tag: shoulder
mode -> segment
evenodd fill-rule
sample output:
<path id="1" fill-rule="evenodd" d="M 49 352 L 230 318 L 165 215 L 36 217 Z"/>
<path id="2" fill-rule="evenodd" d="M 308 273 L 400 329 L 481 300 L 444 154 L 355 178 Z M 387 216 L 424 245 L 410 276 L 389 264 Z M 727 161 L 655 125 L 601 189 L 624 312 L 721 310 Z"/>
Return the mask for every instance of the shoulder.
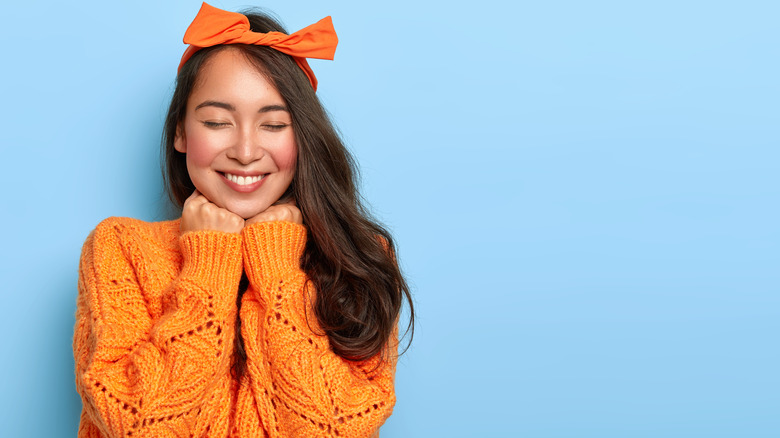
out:
<path id="1" fill-rule="evenodd" d="M 100 222 L 87 238 L 84 247 L 84 251 L 93 250 L 97 252 L 104 250 L 117 250 L 134 252 L 146 248 L 166 249 L 176 251 L 178 250 L 178 241 L 180 220 L 150 222 L 124 217 L 110 217 Z"/>
<path id="2" fill-rule="evenodd" d="M 181 260 L 179 245 L 179 220 L 156 222 L 148 222 L 130 218 L 118 217 L 110 217 L 100 222 L 87 238 L 82 250 L 81 260 L 82 274 L 92 277 L 97 281 L 103 283 L 120 279 L 135 278 L 140 279 L 149 277 L 154 272 L 174 272 Z"/>
<path id="3" fill-rule="evenodd" d="M 153 222 L 142 221 L 138 219 L 123 217 L 110 217 L 100 222 L 90 235 L 93 239 L 117 238 L 121 240 L 135 239 L 169 240 L 178 238 L 180 219 L 167 221 Z"/>

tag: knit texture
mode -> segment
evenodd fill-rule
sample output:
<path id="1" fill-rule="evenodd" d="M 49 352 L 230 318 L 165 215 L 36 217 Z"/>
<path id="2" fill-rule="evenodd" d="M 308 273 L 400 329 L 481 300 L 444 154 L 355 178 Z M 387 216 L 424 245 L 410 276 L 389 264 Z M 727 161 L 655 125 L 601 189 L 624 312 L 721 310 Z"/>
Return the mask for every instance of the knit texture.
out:
<path id="1" fill-rule="evenodd" d="M 391 413 L 395 402 L 394 384 L 396 336 L 389 343 L 385 362 L 378 356 L 362 362 L 349 362 L 332 353 L 327 337 L 321 332 L 312 308 L 315 291 L 298 265 L 308 234 L 304 226 L 287 222 L 270 222 L 248 225 L 240 234 L 211 231 L 179 232 L 180 220 L 151 223 L 126 218 L 111 218 L 102 222 L 89 236 L 83 248 L 80 264 L 74 346 L 77 390 L 84 401 L 78 437 L 371 437 Z M 246 272 L 250 284 L 240 303 L 241 330 L 247 355 L 247 371 L 238 382 L 231 376 L 237 308 L 236 301 L 242 271 Z"/>

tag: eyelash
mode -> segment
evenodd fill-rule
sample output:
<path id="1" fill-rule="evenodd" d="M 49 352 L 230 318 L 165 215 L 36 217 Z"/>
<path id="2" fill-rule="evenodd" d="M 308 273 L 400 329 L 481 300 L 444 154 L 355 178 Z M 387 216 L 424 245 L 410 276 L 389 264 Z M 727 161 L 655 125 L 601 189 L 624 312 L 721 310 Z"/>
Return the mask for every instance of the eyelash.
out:
<path id="1" fill-rule="evenodd" d="M 202 121 L 203 125 L 208 128 L 218 128 L 228 126 L 230 123 L 220 122 Z M 288 124 L 266 124 L 261 126 L 272 131 L 280 131 L 285 128 L 289 126 Z"/>
<path id="2" fill-rule="evenodd" d="M 202 122 L 205 127 L 210 128 L 217 128 L 225 126 L 229 125 L 227 124 L 229 123 L 204 121 L 205 122 Z"/>

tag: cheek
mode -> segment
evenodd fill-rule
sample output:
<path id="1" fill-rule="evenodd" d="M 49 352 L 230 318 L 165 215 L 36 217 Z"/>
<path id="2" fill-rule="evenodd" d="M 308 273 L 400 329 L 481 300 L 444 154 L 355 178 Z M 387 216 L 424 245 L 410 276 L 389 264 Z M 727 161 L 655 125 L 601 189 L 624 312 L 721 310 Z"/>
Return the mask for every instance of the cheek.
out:
<path id="1" fill-rule="evenodd" d="M 209 142 L 198 136 L 193 136 L 191 142 L 188 138 L 187 151 L 187 159 L 188 165 L 192 165 L 198 167 L 206 167 L 210 165 L 214 156 L 213 148 L 209 147 Z"/>
<path id="2" fill-rule="evenodd" d="M 294 141 L 292 141 L 283 147 L 277 149 L 274 154 L 274 160 L 280 171 L 287 171 L 294 170 L 295 168 L 297 156 L 297 148 Z"/>

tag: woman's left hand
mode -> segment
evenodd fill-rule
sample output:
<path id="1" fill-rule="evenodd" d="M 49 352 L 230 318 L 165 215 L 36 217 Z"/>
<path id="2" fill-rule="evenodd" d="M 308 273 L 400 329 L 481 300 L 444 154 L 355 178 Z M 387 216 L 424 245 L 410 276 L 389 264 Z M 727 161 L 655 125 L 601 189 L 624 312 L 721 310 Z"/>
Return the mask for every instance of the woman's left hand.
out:
<path id="1" fill-rule="evenodd" d="M 273 205 L 264 211 L 251 218 L 246 221 L 246 226 L 256 223 L 262 222 L 281 221 L 294 222 L 292 223 L 303 224 L 302 214 L 294 203 L 282 203 L 284 204 Z"/>

